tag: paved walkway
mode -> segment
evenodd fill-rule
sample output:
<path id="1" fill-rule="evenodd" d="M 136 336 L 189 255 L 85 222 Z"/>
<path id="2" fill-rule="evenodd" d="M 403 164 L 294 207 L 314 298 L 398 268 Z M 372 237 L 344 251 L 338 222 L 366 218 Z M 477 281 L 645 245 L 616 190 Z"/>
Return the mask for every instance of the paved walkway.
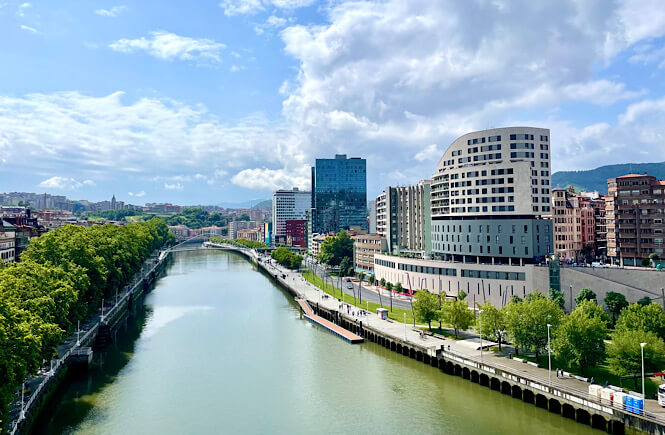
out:
<path id="1" fill-rule="evenodd" d="M 533 379 L 548 384 L 550 378 L 548 369 L 533 366 L 490 351 L 480 351 L 479 346 L 469 346 L 468 340 L 456 340 L 427 336 L 423 340 L 420 335 L 420 330 L 415 329 L 408 325 L 390 320 L 382 320 L 372 312 L 367 316 L 359 316 L 358 309 L 355 316 L 346 316 L 361 320 L 365 324 L 397 338 L 427 349 L 428 353 L 432 355 L 443 345 L 445 350 L 462 356 L 496 366 L 501 366 L 524 373 Z M 329 309 L 338 310 L 340 301 L 330 297 L 326 299 L 322 298 L 326 293 L 309 283 L 297 272 L 291 271 L 273 263 L 268 265 L 275 272 L 286 276 L 285 281 L 304 298 Z M 561 387 L 578 391 L 583 396 L 588 394 L 589 383 L 570 377 L 556 378 L 556 367 L 552 367 L 551 378 L 551 384 L 555 387 Z M 645 411 L 653 415 L 660 420 L 665 420 L 665 409 L 659 405 L 656 400 L 645 400 Z M 264 258 L 270 260 L 269 256 Z"/>

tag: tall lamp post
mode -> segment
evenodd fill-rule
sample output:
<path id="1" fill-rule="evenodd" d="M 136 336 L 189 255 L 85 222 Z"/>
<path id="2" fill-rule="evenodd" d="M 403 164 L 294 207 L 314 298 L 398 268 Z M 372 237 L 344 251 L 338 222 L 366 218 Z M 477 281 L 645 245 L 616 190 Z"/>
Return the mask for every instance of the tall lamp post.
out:
<path id="1" fill-rule="evenodd" d="M 644 362 L 644 347 L 645 347 L 647 343 L 642 342 L 644 343 L 640 343 L 641 351 L 641 358 L 642 378 L 642 394 L 643 398 L 647 398 L 645 396 L 645 383 Z"/>
<path id="2" fill-rule="evenodd" d="M 552 385 L 551 370 L 551 350 L 550 333 L 550 329 L 552 325 L 548 323 L 547 325 L 548 343 L 548 373 L 550 386 Z"/>

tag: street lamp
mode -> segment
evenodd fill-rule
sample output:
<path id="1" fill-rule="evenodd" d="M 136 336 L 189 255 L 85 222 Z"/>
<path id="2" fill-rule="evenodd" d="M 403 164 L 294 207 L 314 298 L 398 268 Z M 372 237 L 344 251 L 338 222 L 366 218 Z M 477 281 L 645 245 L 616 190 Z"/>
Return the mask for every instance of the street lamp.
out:
<path id="1" fill-rule="evenodd" d="M 406 317 L 406 313 L 404 313 L 404 323 L 405 337 L 405 341 L 409 341 L 407 339 L 407 334 Z"/>
<path id="2" fill-rule="evenodd" d="M 570 285 L 570 296 L 569 301 L 570 305 L 569 309 L 571 313 L 573 309 L 572 295 L 573 291 L 573 287 L 574 286 Z"/>
<path id="3" fill-rule="evenodd" d="M 550 387 L 552 385 L 551 372 L 551 354 L 550 333 L 550 329 L 552 325 L 548 323 L 547 325 L 548 343 L 548 371 Z"/>
<path id="4" fill-rule="evenodd" d="M 481 359 L 481 363 L 484 363 L 483 356 L 483 351 L 482 332 L 482 316 L 483 310 L 479 310 L 479 314 L 480 332 L 480 343 Z"/>
<path id="5" fill-rule="evenodd" d="M 645 347 L 647 343 L 643 342 L 644 343 L 640 343 L 641 351 L 641 358 L 642 378 L 642 395 L 644 399 L 645 397 L 645 384 L 644 363 L 644 347 Z"/>

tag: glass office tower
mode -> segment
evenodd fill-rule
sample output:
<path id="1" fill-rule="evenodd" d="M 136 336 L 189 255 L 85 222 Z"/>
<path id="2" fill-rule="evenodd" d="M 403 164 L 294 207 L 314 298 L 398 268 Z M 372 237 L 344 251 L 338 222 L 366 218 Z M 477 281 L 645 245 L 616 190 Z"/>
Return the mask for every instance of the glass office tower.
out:
<path id="1" fill-rule="evenodd" d="M 367 230 L 366 169 L 366 160 L 359 158 L 348 158 L 344 155 L 335 155 L 335 159 L 316 159 L 316 166 L 312 168 L 312 205 L 315 210 L 313 226 L 313 231 L 321 234 L 330 232 L 334 232 L 354 226 Z"/>

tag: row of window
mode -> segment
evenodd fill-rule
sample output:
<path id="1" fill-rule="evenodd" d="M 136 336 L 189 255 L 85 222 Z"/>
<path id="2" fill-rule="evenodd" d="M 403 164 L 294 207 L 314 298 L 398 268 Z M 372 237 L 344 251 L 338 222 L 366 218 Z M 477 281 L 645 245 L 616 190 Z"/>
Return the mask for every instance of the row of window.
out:
<path id="1" fill-rule="evenodd" d="M 409 272 L 431 274 L 445 276 L 456 276 L 457 274 L 456 269 L 435 267 L 423 266 L 416 265 L 410 264 L 398 264 L 398 269 Z"/>
<path id="2" fill-rule="evenodd" d="M 463 252 L 463 245 L 448 244 L 446 250 L 446 245 L 434 243 L 434 251 L 442 251 L 448 253 L 456 253 L 470 255 L 477 255 L 473 250 L 473 245 L 468 245 L 468 250 Z M 486 253 L 484 250 L 484 246 L 480 245 L 479 248 L 479 254 L 492 254 L 492 250 L 490 244 L 486 248 Z M 517 247 L 512 245 L 512 256 L 522 255 L 517 253 Z M 530 255 L 528 246 L 524 246 L 524 256 L 527 257 Z M 536 255 L 542 255 L 541 251 L 541 247 L 538 243 L 536 246 L 537 251 Z M 503 255 L 503 246 L 498 246 L 498 255 Z"/>
<path id="3" fill-rule="evenodd" d="M 461 269 L 461 277 L 475 278 L 488 279 L 511 280 L 525 281 L 525 272 L 505 272 L 491 271 L 473 270 Z"/>
<path id="4" fill-rule="evenodd" d="M 468 163 L 474 161 L 474 162 L 490 160 L 499 159 L 501 159 L 501 153 L 492 153 L 488 154 L 476 155 L 472 157 L 468 157 L 458 158 L 458 163 L 462 164 L 463 163 Z"/>

